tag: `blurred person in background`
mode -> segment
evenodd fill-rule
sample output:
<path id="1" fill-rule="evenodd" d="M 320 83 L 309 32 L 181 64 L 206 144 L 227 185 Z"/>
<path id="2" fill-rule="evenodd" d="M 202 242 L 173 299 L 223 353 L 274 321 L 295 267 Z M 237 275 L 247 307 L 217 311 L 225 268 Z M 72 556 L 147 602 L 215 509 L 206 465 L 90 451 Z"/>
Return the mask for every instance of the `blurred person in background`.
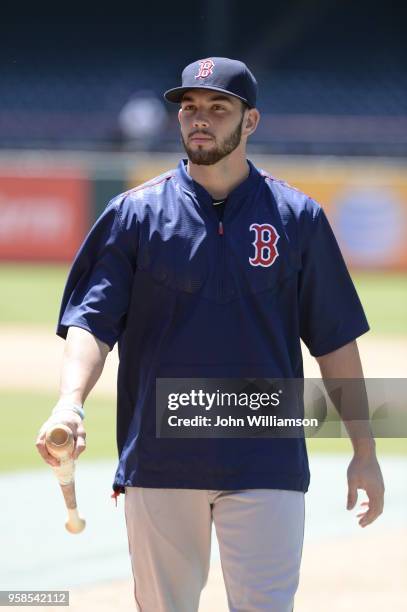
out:
<path id="1" fill-rule="evenodd" d="M 141 90 L 134 93 L 126 103 L 121 110 L 118 117 L 118 123 L 122 148 L 127 149 L 136 149 L 149 150 L 162 135 L 162 132 L 168 119 L 167 111 L 163 103 L 152 91 L 146 90 Z"/>

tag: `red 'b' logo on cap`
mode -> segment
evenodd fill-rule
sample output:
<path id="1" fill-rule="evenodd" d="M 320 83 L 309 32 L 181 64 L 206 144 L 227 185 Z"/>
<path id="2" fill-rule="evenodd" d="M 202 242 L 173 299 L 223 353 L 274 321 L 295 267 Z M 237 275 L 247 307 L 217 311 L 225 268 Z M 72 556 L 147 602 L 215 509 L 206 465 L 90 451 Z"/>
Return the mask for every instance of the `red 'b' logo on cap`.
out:
<path id="1" fill-rule="evenodd" d="M 213 69 L 215 65 L 212 59 L 206 59 L 200 61 L 200 65 L 198 74 L 194 76 L 196 79 L 201 78 L 206 78 L 213 73 Z"/>
<path id="2" fill-rule="evenodd" d="M 279 235 L 274 227 L 269 224 L 262 224 L 252 223 L 249 230 L 255 232 L 256 237 L 252 244 L 255 246 L 255 255 L 253 258 L 249 258 L 249 261 L 252 266 L 259 266 L 266 267 L 271 266 L 279 255 L 276 245 L 279 239 Z"/>

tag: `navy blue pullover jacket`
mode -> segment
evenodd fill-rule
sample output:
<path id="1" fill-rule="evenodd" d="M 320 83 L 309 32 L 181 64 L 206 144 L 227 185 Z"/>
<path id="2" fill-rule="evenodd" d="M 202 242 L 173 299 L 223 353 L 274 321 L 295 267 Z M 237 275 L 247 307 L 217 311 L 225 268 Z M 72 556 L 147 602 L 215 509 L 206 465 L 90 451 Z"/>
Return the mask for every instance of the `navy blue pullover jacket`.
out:
<path id="1" fill-rule="evenodd" d="M 117 388 L 117 439 L 119 463 L 112 488 L 123 492 L 125 486 L 208 489 L 272 488 L 307 491 L 310 478 L 305 440 L 301 438 L 269 439 L 172 439 L 155 437 L 155 384 L 158 377 L 234 378 L 241 377 L 303 378 L 300 337 L 314 356 L 324 355 L 341 347 L 369 329 L 366 318 L 329 223 L 321 207 L 303 193 L 257 169 L 249 160 L 250 176 L 229 194 L 221 223 L 208 192 L 190 177 L 183 159 L 177 168 L 113 199 L 88 234 L 73 263 L 64 292 L 57 331 L 64 338 L 70 325 L 83 328 L 113 348 L 117 341 L 120 359 Z"/>

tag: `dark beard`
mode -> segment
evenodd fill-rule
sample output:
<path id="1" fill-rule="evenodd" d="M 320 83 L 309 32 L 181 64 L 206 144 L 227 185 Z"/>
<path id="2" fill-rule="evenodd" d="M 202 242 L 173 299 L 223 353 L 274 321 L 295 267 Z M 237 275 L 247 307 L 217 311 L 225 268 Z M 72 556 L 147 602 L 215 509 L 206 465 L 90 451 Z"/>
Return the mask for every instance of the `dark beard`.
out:
<path id="1" fill-rule="evenodd" d="M 197 165 L 211 165 L 215 164 L 235 150 L 239 146 L 241 139 L 243 115 L 240 122 L 233 132 L 226 138 L 224 140 L 220 146 L 210 150 L 205 150 L 201 149 L 193 150 L 189 148 L 181 133 L 181 140 L 190 162 Z"/>

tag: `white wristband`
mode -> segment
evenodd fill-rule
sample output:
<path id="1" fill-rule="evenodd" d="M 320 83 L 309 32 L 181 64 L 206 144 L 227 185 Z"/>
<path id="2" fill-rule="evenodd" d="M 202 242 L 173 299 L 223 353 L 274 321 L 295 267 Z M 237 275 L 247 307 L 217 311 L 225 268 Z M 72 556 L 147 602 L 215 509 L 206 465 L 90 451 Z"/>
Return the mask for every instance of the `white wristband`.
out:
<path id="1" fill-rule="evenodd" d="M 75 412 L 83 421 L 85 417 L 85 413 L 82 405 L 80 404 L 76 404 L 67 402 L 59 401 L 53 409 L 51 414 L 53 414 L 66 410 L 71 410 Z"/>

